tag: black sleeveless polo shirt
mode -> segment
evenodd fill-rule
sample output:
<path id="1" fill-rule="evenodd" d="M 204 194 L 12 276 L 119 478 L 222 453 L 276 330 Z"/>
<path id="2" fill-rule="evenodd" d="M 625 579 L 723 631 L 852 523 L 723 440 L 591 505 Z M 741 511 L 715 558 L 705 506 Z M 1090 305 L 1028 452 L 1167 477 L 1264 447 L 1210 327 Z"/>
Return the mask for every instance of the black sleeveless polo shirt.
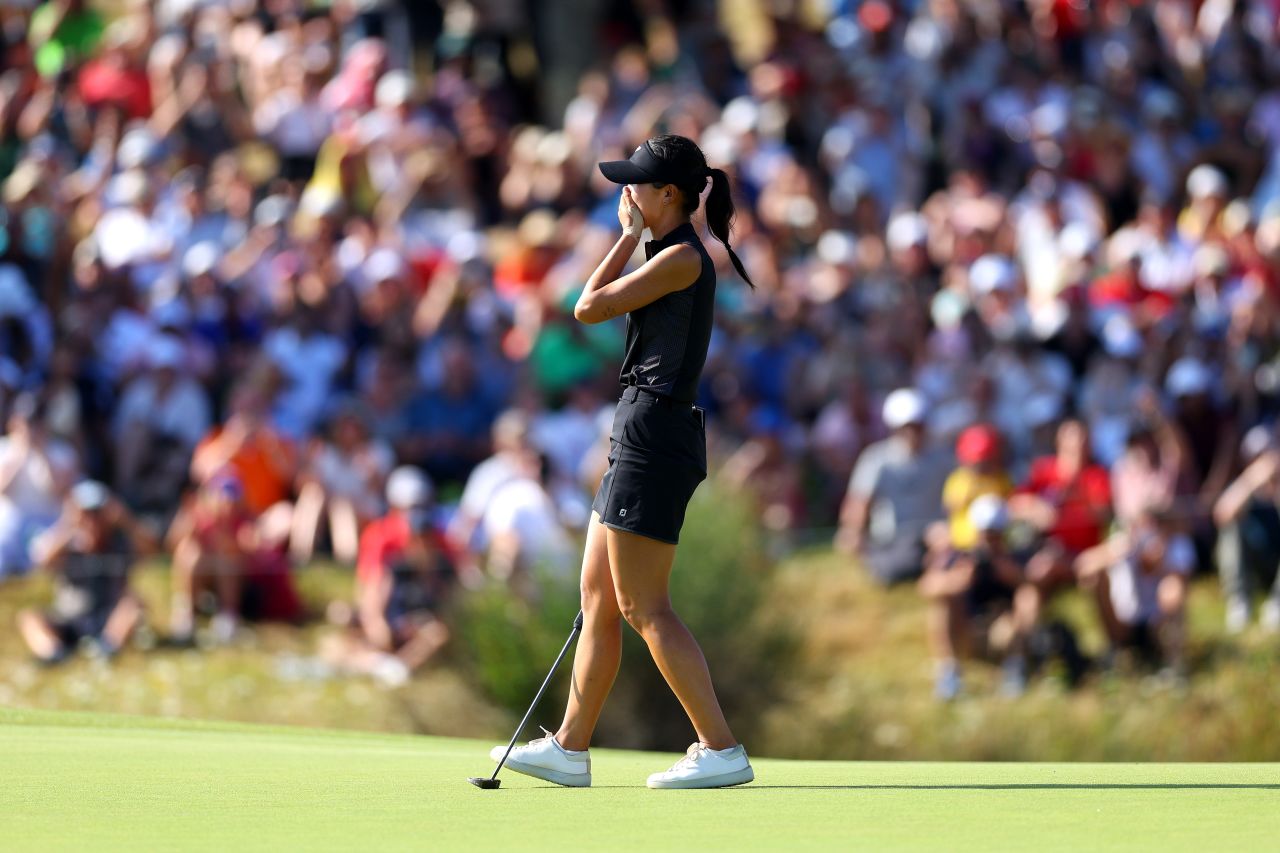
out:
<path id="1" fill-rule="evenodd" d="M 703 260 L 699 277 L 686 288 L 668 294 L 643 307 L 627 313 L 626 348 L 619 378 L 620 383 L 682 403 L 693 403 L 712 333 L 716 279 L 714 265 L 691 223 L 685 223 L 675 228 L 661 239 L 645 243 L 646 260 L 667 247 L 683 243 L 696 249 Z"/>

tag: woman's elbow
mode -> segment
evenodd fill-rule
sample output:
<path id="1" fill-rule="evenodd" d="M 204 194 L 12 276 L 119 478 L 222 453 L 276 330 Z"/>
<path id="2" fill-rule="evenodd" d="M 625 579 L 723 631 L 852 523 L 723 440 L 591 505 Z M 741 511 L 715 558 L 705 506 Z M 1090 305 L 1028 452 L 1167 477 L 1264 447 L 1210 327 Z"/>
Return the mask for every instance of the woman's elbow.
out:
<path id="1" fill-rule="evenodd" d="M 584 324 L 595 324 L 601 322 L 603 318 L 595 308 L 588 302 L 580 302 L 575 305 L 574 312 L 574 316 L 576 320 Z"/>

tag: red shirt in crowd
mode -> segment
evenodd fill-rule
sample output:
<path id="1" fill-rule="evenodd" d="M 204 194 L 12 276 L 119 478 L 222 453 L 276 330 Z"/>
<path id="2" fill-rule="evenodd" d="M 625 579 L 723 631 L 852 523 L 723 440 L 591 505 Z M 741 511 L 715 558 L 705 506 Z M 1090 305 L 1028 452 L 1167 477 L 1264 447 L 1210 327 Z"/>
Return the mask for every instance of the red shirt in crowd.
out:
<path id="1" fill-rule="evenodd" d="M 411 535 L 407 517 L 404 513 L 393 511 L 386 516 L 370 523 L 360 537 L 356 572 L 358 583 L 367 584 L 378 580 L 395 560 L 402 554 L 408 543 Z M 431 531 L 431 544 L 452 563 L 454 556 L 446 539 L 437 531 Z"/>
<path id="2" fill-rule="evenodd" d="M 1071 480 L 1063 474 L 1055 455 L 1034 460 L 1025 483 L 1019 491 L 1036 495 L 1055 506 L 1058 511 L 1056 523 L 1047 535 L 1060 542 L 1069 552 L 1078 553 L 1101 543 L 1104 532 L 1100 520 L 1106 517 L 1111 505 L 1110 476 L 1104 467 L 1094 464 L 1087 465 Z"/>

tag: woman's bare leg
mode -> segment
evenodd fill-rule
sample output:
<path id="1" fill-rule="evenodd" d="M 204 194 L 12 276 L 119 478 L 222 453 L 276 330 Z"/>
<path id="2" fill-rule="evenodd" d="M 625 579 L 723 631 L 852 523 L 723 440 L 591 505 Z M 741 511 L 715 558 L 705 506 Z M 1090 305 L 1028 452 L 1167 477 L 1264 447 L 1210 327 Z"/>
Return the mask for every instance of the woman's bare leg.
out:
<path id="1" fill-rule="evenodd" d="M 340 564 L 350 566 L 356 563 L 358 555 L 359 535 L 361 527 L 359 517 L 354 504 L 347 498 L 338 498 L 331 501 L 329 507 L 329 527 L 334 556 Z M 314 535 L 311 541 L 314 546 Z"/>
<path id="2" fill-rule="evenodd" d="M 700 742 L 714 749 L 726 749 L 738 744 L 729 728 L 717 699 L 705 659 L 694 637 L 672 609 L 668 592 L 668 583 L 677 546 L 627 532 L 606 528 L 608 555 L 620 612 L 645 641 L 656 664 L 688 715 Z"/>
<path id="3" fill-rule="evenodd" d="M 316 541 L 326 505 L 326 497 L 323 488 L 316 482 L 307 482 L 301 487 L 292 518 L 292 528 L 290 540 L 290 554 L 296 566 L 306 566 L 313 558 Z"/>
<path id="4" fill-rule="evenodd" d="M 620 667 L 622 637 L 621 632 L 622 618 L 611 572 L 606 541 L 606 529 L 594 511 L 587 535 L 581 578 L 581 599 L 584 619 L 574 658 L 570 693 L 563 721 L 556 734 L 557 742 L 567 750 L 587 749 L 605 703 Z"/>

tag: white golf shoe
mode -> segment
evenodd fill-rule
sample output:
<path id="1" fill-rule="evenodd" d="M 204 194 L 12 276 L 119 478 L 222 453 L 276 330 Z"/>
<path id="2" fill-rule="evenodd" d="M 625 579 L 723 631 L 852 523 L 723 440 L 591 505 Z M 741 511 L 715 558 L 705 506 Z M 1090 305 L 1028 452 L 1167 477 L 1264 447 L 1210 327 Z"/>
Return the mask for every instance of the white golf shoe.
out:
<path id="1" fill-rule="evenodd" d="M 553 734 L 544 729 L 545 736 L 531 741 L 526 745 L 513 748 L 505 766 L 522 774 L 568 787 L 591 787 L 591 767 L 589 751 L 569 751 L 560 746 Z M 496 746 L 489 752 L 494 761 L 501 761 L 506 746 Z"/>
<path id="2" fill-rule="evenodd" d="M 694 789 L 726 787 L 748 783 L 754 780 L 754 773 L 742 744 L 723 750 L 713 750 L 701 743 L 693 743 L 685 754 L 670 770 L 649 776 L 647 782 L 648 788 L 671 789 Z"/>

